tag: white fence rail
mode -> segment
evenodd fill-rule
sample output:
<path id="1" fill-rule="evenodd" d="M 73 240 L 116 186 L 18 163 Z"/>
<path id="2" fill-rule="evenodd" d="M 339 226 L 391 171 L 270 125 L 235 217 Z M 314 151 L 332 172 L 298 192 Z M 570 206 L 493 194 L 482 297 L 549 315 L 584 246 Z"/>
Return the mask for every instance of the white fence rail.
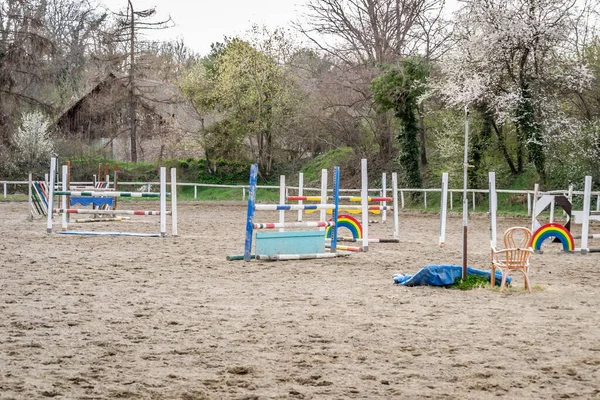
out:
<path id="1" fill-rule="evenodd" d="M 539 196 L 543 194 L 562 194 L 569 197 L 576 195 L 583 195 L 584 191 L 573 191 L 571 187 L 569 190 L 556 190 L 545 192 L 537 192 L 534 190 L 507 190 L 497 189 L 496 192 L 500 194 L 502 193 L 518 195 L 523 195 L 527 197 L 527 215 L 531 215 L 533 200 L 534 196 Z M 194 193 L 194 199 L 198 199 L 198 188 L 227 188 L 238 189 L 242 191 L 242 199 L 245 200 L 249 185 L 233 185 L 211 184 L 176 182 L 178 187 L 193 187 Z M 401 208 L 404 209 L 406 205 L 405 196 L 411 193 L 423 193 L 423 207 L 428 208 L 428 193 L 441 193 L 441 187 L 439 188 L 399 188 L 398 191 Z M 3 190 L 3 198 L 8 199 L 8 189 L 11 185 L 14 190 L 22 187 L 21 193 L 27 193 L 27 189 L 28 181 L 10 181 L 0 180 Z M 119 186 L 132 186 L 137 187 L 137 191 L 144 190 L 148 192 L 152 191 L 152 187 L 158 186 L 161 182 L 127 182 L 119 181 Z M 476 208 L 476 193 L 488 194 L 488 189 L 468 189 L 467 191 L 470 195 L 471 207 L 474 211 Z M 449 207 L 452 211 L 454 202 L 453 194 L 458 193 L 462 194 L 462 189 L 449 189 Z M 600 211 L 600 192 L 592 192 L 592 196 L 596 196 L 596 211 Z M 280 186 L 258 185 L 257 189 L 266 189 L 279 190 Z M 383 188 L 368 189 L 368 193 L 375 193 L 380 196 L 383 196 Z M 340 189 L 340 193 L 360 193 L 361 189 Z M 313 191 L 320 192 L 321 188 L 313 188 L 303 187 L 304 195 L 308 192 Z M 71 182 L 72 185 L 86 185 L 91 186 L 94 182 Z M 286 186 L 286 192 L 292 191 L 297 192 L 299 188 L 292 186 Z"/>

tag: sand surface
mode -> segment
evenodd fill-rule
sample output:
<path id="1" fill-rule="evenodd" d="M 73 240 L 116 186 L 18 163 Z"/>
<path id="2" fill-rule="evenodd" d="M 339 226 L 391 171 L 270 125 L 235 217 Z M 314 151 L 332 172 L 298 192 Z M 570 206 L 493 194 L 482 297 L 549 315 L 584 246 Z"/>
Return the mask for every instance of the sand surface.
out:
<path id="1" fill-rule="evenodd" d="M 47 235 L 45 220 L 27 221 L 27 203 L 2 202 L 0 228 L 0 399 L 37 399 L 50 397 L 70 399 L 397 399 L 600 398 L 600 254 L 580 255 L 562 253 L 558 244 L 545 245 L 545 253 L 533 256 L 531 274 L 534 294 L 524 292 L 522 278 L 516 275 L 512 288 L 503 294 L 488 288 L 466 291 L 429 287 L 404 287 L 393 285 L 392 274 L 399 272 L 413 274 L 426 264 L 461 264 L 462 222 L 460 215 L 449 216 L 446 247 L 438 247 L 439 216 L 401 212 L 400 244 L 371 244 L 367 253 L 334 259 L 276 262 L 227 262 L 225 257 L 243 251 L 246 209 L 243 204 L 180 203 L 179 237 L 154 238 Z M 469 266 L 489 269 L 489 227 L 486 215 L 472 215 L 469 227 Z M 158 218 L 145 216 L 144 220 L 73 228 L 158 232 Z M 500 218 L 498 232 L 515 225 L 530 226 L 529 219 Z M 370 225 L 372 236 L 391 237 L 392 223 Z M 254 222 L 276 222 L 276 214 L 264 211 Z"/>

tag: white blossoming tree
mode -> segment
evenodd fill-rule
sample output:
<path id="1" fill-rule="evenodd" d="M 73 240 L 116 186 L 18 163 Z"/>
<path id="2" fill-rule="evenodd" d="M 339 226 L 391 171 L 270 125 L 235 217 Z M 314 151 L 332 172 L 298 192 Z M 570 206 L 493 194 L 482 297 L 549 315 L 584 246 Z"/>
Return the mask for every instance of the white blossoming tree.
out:
<path id="1" fill-rule="evenodd" d="M 578 34 L 584 13 L 589 11 L 589 6 L 578 7 L 574 0 L 467 0 L 457 15 L 455 34 L 456 45 L 442 63 L 443 79 L 438 88 L 449 105 L 460 106 L 467 104 L 479 112 L 496 134 L 496 144 L 514 175 L 523 172 L 525 160 L 533 161 L 542 183 L 545 180 L 546 143 L 549 132 L 556 132 L 555 125 L 562 123 L 561 105 L 571 95 L 582 90 L 590 84 L 592 75 L 577 53 L 581 38 Z"/>
<path id="2" fill-rule="evenodd" d="M 54 144 L 49 134 L 50 121 L 40 112 L 32 112 L 23 115 L 21 124 L 13 136 L 12 141 L 13 146 L 12 153 L 15 167 L 24 172 L 41 172 L 42 168 L 48 161 L 54 149 Z"/>

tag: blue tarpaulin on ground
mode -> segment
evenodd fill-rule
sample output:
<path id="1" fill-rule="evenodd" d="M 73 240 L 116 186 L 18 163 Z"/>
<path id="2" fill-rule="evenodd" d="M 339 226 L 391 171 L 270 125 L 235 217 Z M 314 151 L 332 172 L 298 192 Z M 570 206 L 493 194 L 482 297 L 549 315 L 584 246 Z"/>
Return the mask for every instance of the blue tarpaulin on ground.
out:
<path id="1" fill-rule="evenodd" d="M 456 280 L 462 278 L 462 266 L 454 265 L 427 265 L 420 270 L 414 275 L 394 274 L 393 279 L 395 284 L 406 286 L 430 285 L 433 286 L 445 286 L 453 284 Z M 477 275 L 485 277 L 489 280 L 491 277 L 491 270 L 486 271 L 468 267 L 467 270 L 467 275 Z M 500 284 L 502 277 L 501 272 L 495 272 L 495 281 Z M 507 277 L 507 284 L 511 282 L 511 277 Z"/>

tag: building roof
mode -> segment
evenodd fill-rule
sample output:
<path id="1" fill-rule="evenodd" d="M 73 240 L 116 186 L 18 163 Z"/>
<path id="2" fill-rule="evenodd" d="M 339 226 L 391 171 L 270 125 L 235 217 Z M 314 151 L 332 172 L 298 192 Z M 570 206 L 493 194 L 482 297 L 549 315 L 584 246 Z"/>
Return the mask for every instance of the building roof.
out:
<path id="1" fill-rule="evenodd" d="M 198 132 L 202 124 L 202 118 L 197 112 L 190 101 L 184 97 L 176 85 L 170 83 L 138 78 L 134 82 L 134 94 L 137 96 L 137 100 L 144 105 L 147 109 L 151 110 L 162 118 L 167 121 L 175 128 L 182 131 L 192 133 Z M 97 83 L 82 96 L 69 104 L 58 116 L 55 120 L 55 123 L 59 121 L 84 102 L 88 98 L 95 93 L 101 92 L 106 86 L 116 83 L 123 85 L 123 88 L 127 89 L 129 85 L 128 78 L 125 76 L 119 77 L 114 73 L 110 73 Z"/>

